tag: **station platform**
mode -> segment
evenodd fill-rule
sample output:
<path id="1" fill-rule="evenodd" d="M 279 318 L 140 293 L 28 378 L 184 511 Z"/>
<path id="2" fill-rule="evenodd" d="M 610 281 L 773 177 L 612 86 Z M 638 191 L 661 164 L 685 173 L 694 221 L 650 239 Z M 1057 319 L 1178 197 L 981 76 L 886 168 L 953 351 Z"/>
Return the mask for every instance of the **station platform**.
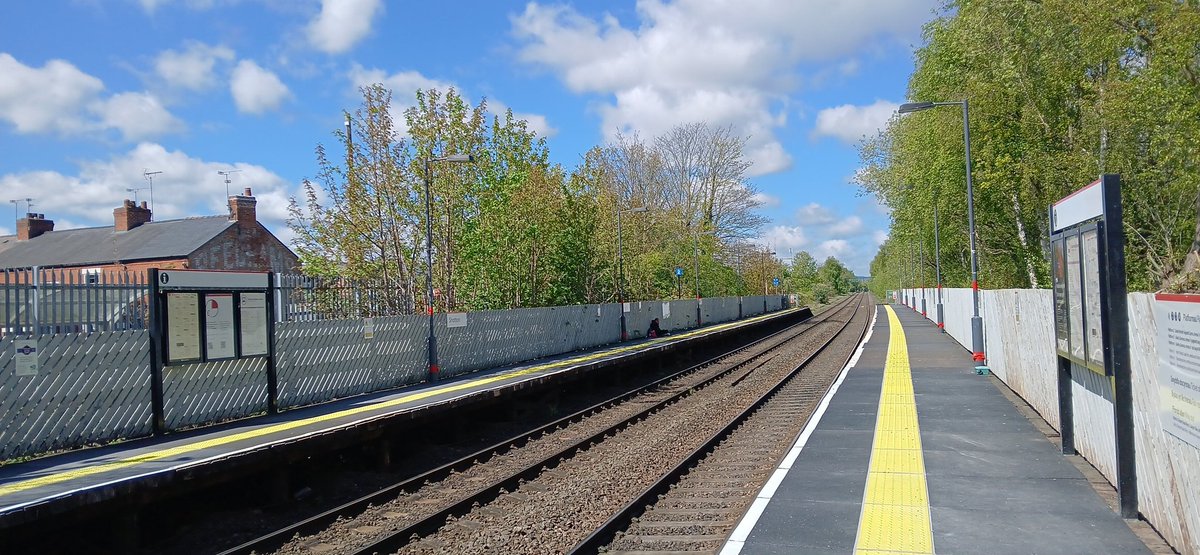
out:
<path id="1" fill-rule="evenodd" d="M 253 468 L 271 468 L 286 460 L 361 442 L 368 432 L 420 415 L 426 417 L 538 385 L 546 385 L 571 373 L 581 375 L 741 332 L 753 327 L 812 315 L 808 308 L 800 307 L 677 333 L 662 338 L 636 340 L 587 351 L 570 353 L 516 365 L 476 372 L 432 384 L 426 383 L 197 430 L 59 454 L 0 467 L 0 531 L 48 516 L 82 509 L 109 510 L 115 501 L 134 504 L 159 488 L 197 487 L 222 479 L 222 474 L 251 472 Z M 355 434 L 347 432 L 359 432 L 356 440 L 344 439 Z"/>
<path id="2" fill-rule="evenodd" d="M 1079 470 L 1005 397 L 989 377 L 976 375 L 970 354 L 931 323 L 906 307 L 880 305 L 869 337 L 859 354 L 823 401 L 823 415 L 819 410 L 724 546 L 722 554 L 1044 553 L 1065 554 L 1104 553 L 1134 554 L 1151 552 L 1119 515 L 1109 507 Z"/>

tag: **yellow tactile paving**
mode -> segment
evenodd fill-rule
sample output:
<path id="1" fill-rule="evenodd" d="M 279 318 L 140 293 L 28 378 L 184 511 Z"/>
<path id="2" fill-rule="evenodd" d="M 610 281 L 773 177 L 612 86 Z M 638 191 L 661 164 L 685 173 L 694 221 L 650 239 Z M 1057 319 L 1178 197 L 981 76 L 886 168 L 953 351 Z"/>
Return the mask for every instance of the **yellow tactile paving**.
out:
<path id="1" fill-rule="evenodd" d="M 894 311 L 885 305 L 889 317 L 890 336 L 872 452 L 855 549 L 856 555 L 909 554 L 934 554 L 928 494 L 915 400 L 904 332 Z"/>
<path id="2" fill-rule="evenodd" d="M 93 476 L 145 463 L 197 452 L 205 449 L 269 435 L 315 424 L 368 413 L 382 409 L 392 408 L 430 397 L 517 378 L 542 371 L 574 365 L 642 349 L 653 345 L 675 341 L 781 315 L 798 309 L 794 308 L 741 320 L 703 328 L 662 338 L 654 339 L 635 345 L 607 349 L 576 357 L 520 369 L 487 377 L 431 388 L 385 401 L 300 420 L 291 421 L 151 452 L 118 460 L 101 462 L 88 466 L 26 480 L 0 485 L 0 496 L 86 477 Z"/>
<path id="3" fill-rule="evenodd" d="M 894 449 L 878 448 L 873 451 L 870 464 L 870 468 L 880 472 L 915 474 L 923 472 L 922 451 L 913 449 Z"/>

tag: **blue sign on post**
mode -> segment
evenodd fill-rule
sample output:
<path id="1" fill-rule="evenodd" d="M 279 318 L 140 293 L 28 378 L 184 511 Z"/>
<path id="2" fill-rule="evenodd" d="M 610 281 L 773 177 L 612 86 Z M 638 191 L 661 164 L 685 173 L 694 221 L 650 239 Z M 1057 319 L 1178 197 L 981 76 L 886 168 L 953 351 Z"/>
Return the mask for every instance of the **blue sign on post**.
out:
<path id="1" fill-rule="evenodd" d="M 680 267 L 676 267 L 675 270 L 675 276 L 678 277 L 682 277 L 684 272 L 682 268 Z"/>
<path id="2" fill-rule="evenodd" d="M 780 281 L 779 278 L 775 277 L 777 278 L 773 278 L 773 284 L 776 288 L 777 287 L 780 285 Z"/>

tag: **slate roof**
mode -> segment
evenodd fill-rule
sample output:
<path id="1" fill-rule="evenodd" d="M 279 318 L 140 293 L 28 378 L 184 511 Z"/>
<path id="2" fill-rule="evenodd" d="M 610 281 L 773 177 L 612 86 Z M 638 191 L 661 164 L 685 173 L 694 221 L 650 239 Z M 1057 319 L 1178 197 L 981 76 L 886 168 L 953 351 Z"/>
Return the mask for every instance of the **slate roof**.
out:
<path id="1" fill-rule="evenodd" d="M 116 232 L 114 226 L 72 229 L 48 232 L 27 241 L 18 241 L 15 235 L 0 236 L 0 268 L 12 268 L 96 265 L 111 263 L 186 257 L 236 223 L 224 215 L 149 222 L 128 231 Z"/>

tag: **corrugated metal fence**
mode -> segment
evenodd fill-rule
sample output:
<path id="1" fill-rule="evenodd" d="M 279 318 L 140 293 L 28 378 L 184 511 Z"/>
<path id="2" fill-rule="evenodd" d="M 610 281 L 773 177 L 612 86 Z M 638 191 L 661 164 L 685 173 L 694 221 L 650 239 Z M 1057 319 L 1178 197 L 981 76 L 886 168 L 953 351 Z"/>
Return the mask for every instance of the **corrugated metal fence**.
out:
<path id="1" fill-rule="evenodd" d="M 144 277 L 40 271 L 2 274 L 4 327 L 0 336 L 0 460 L 152 434 L 150 333 L 145 308 L 150 292 Z M 371 299 L 367 306 L 386 306 L 370 288 L 318 288 L 306 280 L 280 281 L 274 331 L 275 359 L 260 357 L 166 366 L 162 369 L 163 431 L 179 430 L 264 413 L 269 409 L 268 372 L 272 361 L 277 379 L 277 407 L 282 410 L 418 383 L 427 379 L 428 316 L 418 315 L 363 317 L 361 299 Z M 434 317 L 442 376 L 450 376 L 619 342 L 621 305 L 605 304 L 494 311 Z M 628 303 L 627 326 L 631 337 L 643 337 L 651 319 L 660 318 L 663 329 L 678 330 L 696 327 L 697 299 Z M 764 304 L 773 311 L 785 306 L 782 297 L 704 298 L 699 305 L 705 325 L 762 313 Z M 38 367 L 33 375 L 17 370 L 17 342 L 36 342 Z"/>

